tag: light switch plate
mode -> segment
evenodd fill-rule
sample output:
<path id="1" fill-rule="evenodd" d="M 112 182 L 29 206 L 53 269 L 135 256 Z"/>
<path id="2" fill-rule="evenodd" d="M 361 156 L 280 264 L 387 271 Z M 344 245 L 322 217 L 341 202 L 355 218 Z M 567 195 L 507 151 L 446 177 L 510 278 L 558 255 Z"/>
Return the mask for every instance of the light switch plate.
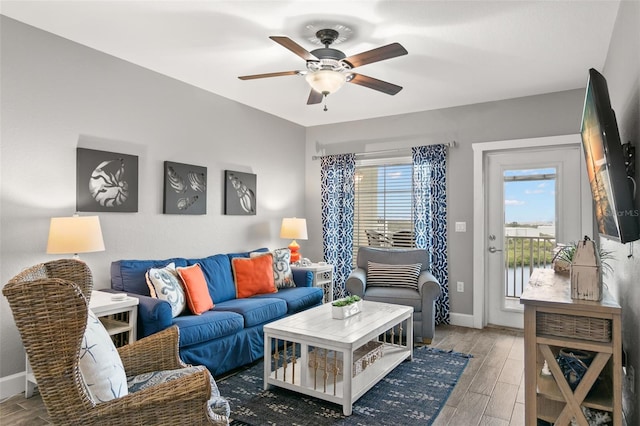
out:
<path id="1" fill-rule="evenodd" d="M 466 232 L 466 222 L 455 222 L 455 232 Z"/>

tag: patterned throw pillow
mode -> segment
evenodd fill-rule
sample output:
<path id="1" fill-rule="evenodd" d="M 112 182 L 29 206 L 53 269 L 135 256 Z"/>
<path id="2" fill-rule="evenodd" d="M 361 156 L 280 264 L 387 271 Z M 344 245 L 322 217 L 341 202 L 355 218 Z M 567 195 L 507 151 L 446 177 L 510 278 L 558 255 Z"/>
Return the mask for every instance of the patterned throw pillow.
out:
<path id="1" fill-rule="evenodd" d="M 415 264 L 397 265 L 376 263 L 369 261 L 367 271 L 367 287 L 375 286 L 380 287 L 400 287 L 418 290 L 418 278 L 422 265 L 419 263 Z"/>
<path id="2" fill-rule="evenodd" d="M 110 336 L 98 318 L 89 310 L 87 325 L 83 338 L 80 351 L 79 369 L 88 389 L 89 395 L 95 404 L 122 397 L 128 394 L 127 379 L 121 359 Z"/>
<path id="3" fill-rule="evenodd" d="M 191 366 L 179 369 L 159 371 L 133 376 L 128 378 L 128 388 L 130 393 L 134 393 L 169 381 L 205 370 L 205 366 Z M 230 413 L 230 407 L 228 401 L 222 397 L 215 381 L 213 377 L 209 374 L 209 378 L 211 387 L 211 395 L 208 404 L 209 412 L 222 416 L 229 417 Z"/>
<path id="4" fill-rule="evenodd" d="M 146 281 L 150 291 L 151 297 L 167 301 L 171 305 L 172 317 L 177 317 L 183 312 L 186 306 L 186 302 L 185 295 L 182 283 L 175 268 L 175 263 L 171 262 L 163 268 L 150 268 L 145 275 Z"/>
<path id="5" fill-rule="evenodd" d="M 254 252 L 250 253 L 250 257 L 255 257 L 264 255 L 268 253 L 271 253 L 273 257 L 273 271 L 275 284 L 277 288 L 284 288 L 297 287 L 293 279 L 293 274 L 290 266 L 291 252 L 289 248 L 281 248 L 268 252 Z"/>

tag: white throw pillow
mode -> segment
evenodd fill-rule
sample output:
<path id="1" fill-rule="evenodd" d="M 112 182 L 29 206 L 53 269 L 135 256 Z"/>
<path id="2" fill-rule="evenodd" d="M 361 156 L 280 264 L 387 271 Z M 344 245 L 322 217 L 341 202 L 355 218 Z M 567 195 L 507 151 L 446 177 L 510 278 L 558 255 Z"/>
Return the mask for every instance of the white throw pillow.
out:
<path id="1" fill-rule="evenodd" d="M 145 275 L 146 281 L 150 291 L 151 297 L 167 301 L 171 305 L 172 317 L 177 317 L 183 312 L 186 306 L 186 302 L 184 289 L 173 262 L 162 268 L 150 268 Z"/>
<path id="2" fill-rule="evenodd" d="M 96 403 L 104 402 L 128 395 L 127 379 L 121 358 L 110 336 L 98 318 L 89 310 L 87 325 L 81 344 L 79 366 L 81 374 L 87 386 L 91 399 Z"/>
<path id="3" fill-rule="evenodd" d="M 250 257 L 255 257 L 271 253 L 273 257 L 273 271 L 276 288 L 280 288 L 297 287 L 293 279 L 293 274 L 290 265 L 291 253 L 289 248 L 281 248 L 268 252 L 254 252 L 250 253 Z"/>

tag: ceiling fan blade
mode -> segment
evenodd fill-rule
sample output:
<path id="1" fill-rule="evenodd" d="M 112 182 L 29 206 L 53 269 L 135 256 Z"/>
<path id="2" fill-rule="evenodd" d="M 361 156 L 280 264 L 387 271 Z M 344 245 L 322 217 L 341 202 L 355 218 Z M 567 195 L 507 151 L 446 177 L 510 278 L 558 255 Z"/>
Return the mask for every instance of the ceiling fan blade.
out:
<path id="1" fill-rule="evenodd" d="M 343 61 L 347 62 L 354 68 L 375 62 L 393 58 L 399 56 L 406 55 L 408 52 L 401 44 L 397 43 L 387 45 L 345 58 Z"/>
<path id="2" fill-rule="evenodd" d="M 291 51 L 303 59 L 307 61 L 315 61 L 319 59 L 317 58 L 301 46 L 289 38 L 284 36 L 270 36 L 269 38 Z"/>
<path id="3" fill-rule="evenodd" d="M 300 71 L 286 71 L 282 72 L 279 72 L 260 74 L 244 76 L 239 76 L 238 78 L 242 80 L 247 80 L 263 78 L 274 77 L 283 76 L 294 75 L 298 75 Z"/>
<path id="4" fill-rule="evenodd" d="M 312 89 L 311 90 L 308 98 L 307 105 L 311 105 L 321 103 L 323 98 L 322 94 Z"/>
<path id="5" fill-rule="evenodd" d="M 348 82 L 359 85 L 379 91 L 390 95 L 394 95 L 401 91 L 402 87 L 394 84 L 370 77 L 360 74 L 353 73 L 350 81 Z"/>

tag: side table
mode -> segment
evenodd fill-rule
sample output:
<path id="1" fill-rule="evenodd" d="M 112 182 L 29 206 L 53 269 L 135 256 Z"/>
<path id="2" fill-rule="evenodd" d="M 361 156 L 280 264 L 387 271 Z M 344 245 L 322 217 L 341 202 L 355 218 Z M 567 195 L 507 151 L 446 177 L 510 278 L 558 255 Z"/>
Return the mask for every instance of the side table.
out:
<path id="1" fill-rule="evenodd" d="M 132 343 L 136 340 L 138 299 L 134 297 L 127 297 L 122 300 L 116 301 L 112 300 L 113 293 L 98 291 L 92 291 L 89 306 L 96 316 L 100 319 L 108 333 L 112 338 L 116 347 Z M 25 398 L 31 397 L 37 383 L 29 365 L 28 357 L 25 354 L 26 365 Z"/>
<path id="2" fill-rule="evenodd" d="M 322 288 L 324 294 L 323 303 L 333 302 L 333 276 L 334 266 L 331 264 L 326 264 L 312 263 L 311 265 L 305 266 L 292 266 L 292 269 L 311 271 L 313 274 L 313 286 L 316 287 Z"/>

